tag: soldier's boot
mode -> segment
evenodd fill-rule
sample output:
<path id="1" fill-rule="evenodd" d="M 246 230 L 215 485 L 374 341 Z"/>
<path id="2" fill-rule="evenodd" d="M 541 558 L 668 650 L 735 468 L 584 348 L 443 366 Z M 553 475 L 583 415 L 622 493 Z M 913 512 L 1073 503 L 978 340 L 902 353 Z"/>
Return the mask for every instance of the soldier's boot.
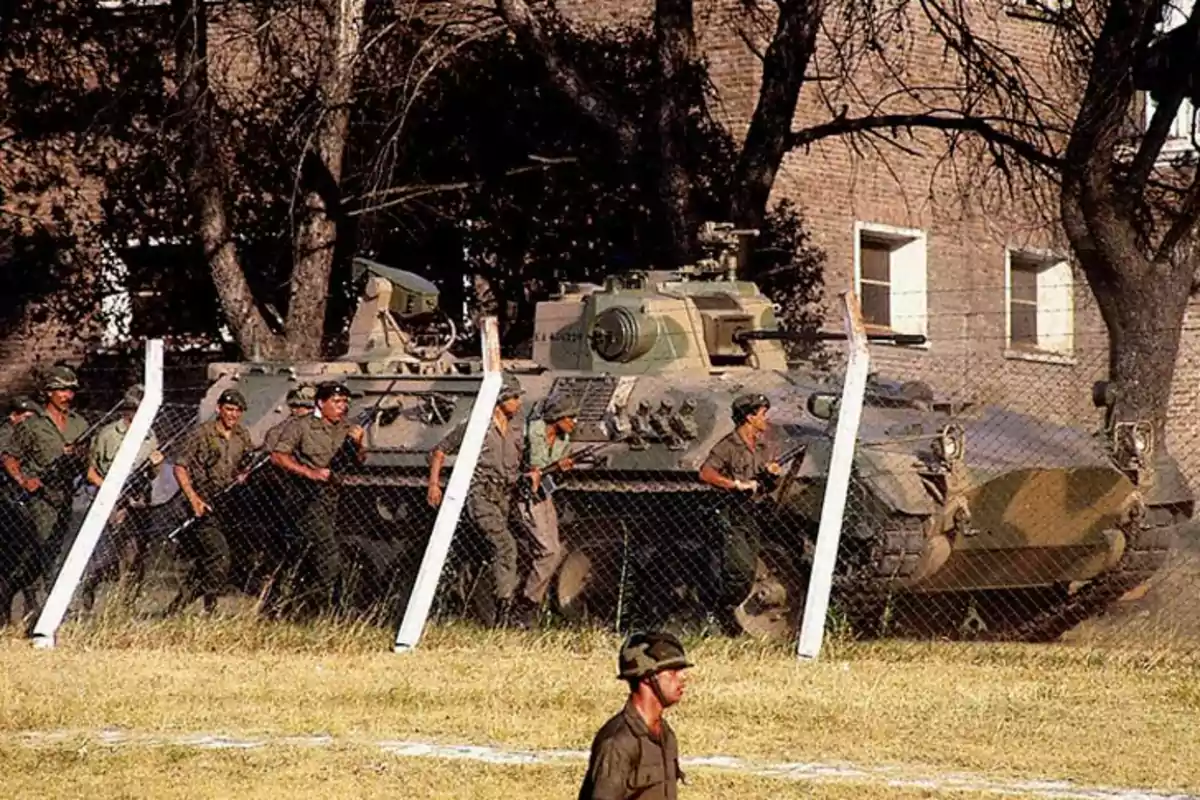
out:
<path id="1" fill-rule="evenodd" d="M 512 601 L 507 627 L 523 630 L 533 629 L 536 625 L 539 606 L 524 596 L 520 596 Z"/>
<path id="2" fill-rule="evenodd" d="M 203 614 L 211 616 L 216 612 L 218 603 L 218 596 L 215 594 L 205 594 L 203 597 Z"/>

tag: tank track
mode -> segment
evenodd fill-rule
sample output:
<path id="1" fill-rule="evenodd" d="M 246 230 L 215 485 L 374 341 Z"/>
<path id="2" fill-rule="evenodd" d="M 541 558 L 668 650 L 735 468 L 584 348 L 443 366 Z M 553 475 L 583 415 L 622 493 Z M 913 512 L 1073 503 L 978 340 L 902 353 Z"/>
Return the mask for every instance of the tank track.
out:
<path id="1" fill-rule="evenodd" d="M 1009 622 L 1002 617 L 989 620 L 989 631 L 971 638 L 977 640 L 1004 642 L 1051 642 L 1078 624 L 1100 613 L 1127 592 L 1151 578 L 1165 563 L 1173 540 L 1175 522 L 1169 509 L 1154 509 L 1146 527 L 1138 528 L 1127 540 L 1125 551 L 1116 565 L 1056 605 L 1037 611 L 1021 621 Z M 875 540 L 864 563 L 834 578 L 836 604 L 869 635 L 875 631 L 884 607 L 893 593 L 905 594 L 898 583 L 911 576 L 918 565 L 924 542 L 921 519 L 890 520 Z M 929 614 L 937 615 L 936 601 L 931 601 Z"/>

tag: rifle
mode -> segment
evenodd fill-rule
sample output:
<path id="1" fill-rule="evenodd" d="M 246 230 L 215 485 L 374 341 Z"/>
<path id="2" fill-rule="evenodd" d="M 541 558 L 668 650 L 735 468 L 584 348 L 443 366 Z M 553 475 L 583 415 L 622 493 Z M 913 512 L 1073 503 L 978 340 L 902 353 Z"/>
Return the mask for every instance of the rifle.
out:
<path id="1" fill-rule="evenodd" d="M 219 500 L 236 488 L 243 485 L 256 472 L 270 462 L 271 453 L 266 451 L 259 451 L 253 457 L 249 465 L 237 478 L 206 501 L 210 508 L 214 510 Z M 203 518 L 190 514 L 188 518 L 167 534 L 166 539 L 171 542 L 176 542 L 181 535 Z"/>
<path id="2" fill-rule="evenodd" d="M 759 489 L 754 493 L 759 496 L 771 494 L 778 486 L 783 473 L 782 467 L 787 463 L 804 452 L 808 448 L 808 443 L 801 443 L 787 450 L 778 458 L 773 461 L 781 467 L 780 474 L 775 474 L 762 467 L 756 477 Z"/>
<path id="3" fill-rule="evenodd" d="M 40 478 L 44 488 L 48 487 L 53 488 L 68 489 L 68 482 L 66 474 L 67 465 L 72 464 L 77 468 L 81 459 L 80 455 L 73 450 L 70 454 L 65 453 L 54 460 Z M 114 413 L 121 409 L 124 403 L 124 397 L 95 422 L 90 425 L 78 436 L 68 442 L 64 441 L 64 447 L 74 447 L 78 444 L 85 441 L 100 427 L 105 424 Z M 28 491 L 19 486 L 19 491 L 17 503 L 22 506 L 37 493 Z M 73 485 L 77 492 L 79 475 L 77 474 L 69 483 Z"/>
<path id="4" fill-rule="evenodd" d="M 539 489 L 535 496 L 531 473 L 523 473 L 518 480 L 517 489 L 519 498 L 523 501 L 538 502 L 551 496 L 557 487 L 552 475 L 561 471 L 557 461 L 542 470 Z M 614 441 L 606 441 L 583 449 L 574 454 L 567 453 L 567 457 L 577 464 L 592 461 L 597 453 L 618 443 Z"/>

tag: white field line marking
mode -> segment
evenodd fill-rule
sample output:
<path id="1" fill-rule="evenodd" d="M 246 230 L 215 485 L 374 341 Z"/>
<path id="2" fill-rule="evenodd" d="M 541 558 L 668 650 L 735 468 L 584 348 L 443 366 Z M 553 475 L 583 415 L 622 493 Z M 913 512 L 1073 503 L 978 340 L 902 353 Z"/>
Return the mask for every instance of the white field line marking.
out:
<path id="1" fill-rule="evenodd" d="M 1164 792 L 1148 789 L 1082 786 L 1066 780 L 992 778 L 977 774 L 954 772 L 924 772 L 914 767 L 881 765 L 867 766 L 844 762 L 795 762 L 773 763 L 728 756 L 681 757 L 681 766 L 730 771 L 752 776 L 784 780 L 835 783 L 864 783 L 938 791 L 971 791 L 1004 795 L 1075 800 L 1200 800 L 1200 795 Z M 166 734 L 141 734 L 109 729 L 97 731 L 26 731 L 0 735 L 0 741 L 14 742 L 27 747 L 82 746 L 91 740 L 102 746 L 171 746 L 204 749 L 255 749 L 267 747 L 328 747 L 336 744 L 372 747 L 396 757 L 458 759 L 506 765 L 586 764 L 588 752 L 577 750 L 519 750 L 477 745 L 456 745 L 412 740 L 336 739 L 330 735 L 241 737 L 202 733 Z"/>

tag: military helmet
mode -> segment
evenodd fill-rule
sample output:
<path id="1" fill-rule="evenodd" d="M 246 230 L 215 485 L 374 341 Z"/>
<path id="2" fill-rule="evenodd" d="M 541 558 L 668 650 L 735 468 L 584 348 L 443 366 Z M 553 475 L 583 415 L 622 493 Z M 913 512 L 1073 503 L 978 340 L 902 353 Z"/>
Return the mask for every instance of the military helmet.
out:
<path id="1" fill-rule="evenodd" d="M 309 384 L 303 384 L 290 390 L 287 394 L 287 405 L 290 407 L 306 407 L 314 405 L 316 394 L 316 387 Z"/>
<path id="2" fill-rule="evenodd" d="M 580 411 L 579 402 L 572 396 L 567 395 L 563 396 L 552 396 L 545 401 L 541 416 L 542 420 L 547 423 L 553 423 L 566 418 L 579 416 Z"/>
<path id="3" fill-rule="evenodd" d="M 27 395 L 18 395 L 10 398 L 7 404 L 7 413 L 11 414 L 18 413 L 33 412 L 37 411 L 37 406 Z"/>
<path id="4" fill-rule="evenodd" d="M 247 407 L 247 403 L 244 397 L 238 390 L 232 389 L 227 389 L 222 392 L 217 401 L 217 406 L 226 405 L 234 405 L 244 411 Z"/>
<path id="5" fill-rule="evenodd" d="M 521 397 L 525 392 L 516 378 L 508 373 L 503 373 L 501 389 L 496 402 L 503 402 L 510 399 Z"/>
<path id="6" fill-rule="evenodd" d="M 617 678 L 627 680 L 645 678 L 664 670 L 688 668 L 694 665 L 687 660 L 682 643 L 672 634 L 661 631 L 635 632 L 628 637 L 621 648 L 618 660 L 619 672 Z"/>
<path id="7" fill-rule="evenodd" d="M 763 407 L 770 408 L 770 402 L 766 395 L 759 393 L 752 393 L 736 396 L 732 402 L 731 408 L 734 418 L 743 419 L 755 413 L 757 409 Z"/>
<path id="8" fill-rule="evenodd" d="M 141 403 L 144 397 L 144 386 L 139 383 L 132 386 L 126 391 L 122 398 L 121 409 L 136 409 Z"/>
<path id="9" fill-rule="evenodd" d="M 42 379 L 41 388 L 45 391 L 52 391 L 68 389 L 78 389 L 79 385 L 76 375 L 73 369 L 65 365 L 57 365 L 47 370 Z"/>

